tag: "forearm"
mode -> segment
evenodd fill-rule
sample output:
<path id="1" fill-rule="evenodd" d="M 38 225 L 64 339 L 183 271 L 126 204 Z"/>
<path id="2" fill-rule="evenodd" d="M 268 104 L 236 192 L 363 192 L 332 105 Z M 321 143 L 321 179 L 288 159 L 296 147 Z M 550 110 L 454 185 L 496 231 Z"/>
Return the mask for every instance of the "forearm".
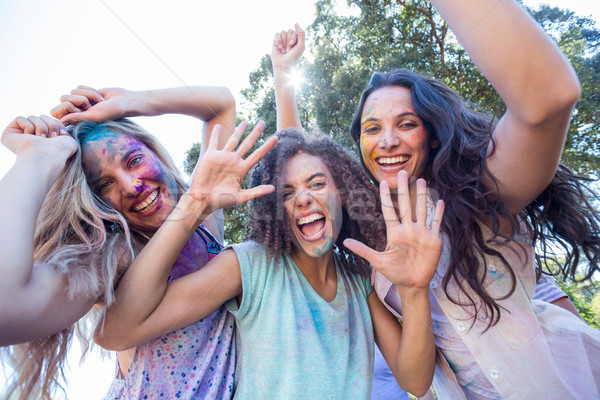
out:
<path id="1" fill-rule="evenodd" d="M 231 93 L 226 87 L 195 86 L 163 89 L 159 89 L 134 92 L 136 99 L 131 105 L 133 114 L 141 116 L 151 116 L 167 114 L 182 114 L 197 117 L 205 121 L 213 118 L 229 108 L 235 102 Z"/>
<path id="2" fill-rule="evenodd" d="M 522 7 L 513 0 L 430 0 L 441 14 L 477 66 L 498 91 L 510 111 L 527 121 L 538 122 L 555 112 L 563 111 L 568 114 L 579 94 L 578 80 L 571 66 L 559 49 Z"/>
<path id="3" fill-rule="evenodd" d="M 410 289 L 400 289 L 399 291 L 402 301 L 402 335 L 395 362 L 396 376 L 401 387 L 417 396 L 423 395 L 427 391 L 431 384 L 435 367 L 435 344 L 431 316 L 429 289 L 414 290 Z"/>
<path id="4" fill-rule="evenodd" d="M 33 264 L 33 242 L 36 220 L 45 197 L 65 165 L 49 156 L 30 154 L 22 154 L 17 156 L 15 164 L 8 172 L 0 182 L 0 191 L 2 195 L 0 201 L 0 244 L 0 274 L 4 293 L 21 288 L 30 280 Z"/>
<path id="5" fill-rule="evenodd" d="M 293 127 L 293 128 L 302 129 L 301 123 L 299 118 L 295 90 L 295 88 L 290 78 L 291 69 L 278 68 L 274 68 L 274 80 L 276 104 L 277 116 L 277 130 Z"/>
<path id="6" fill-rule="evenodd" d="M 171 269 L 177 258 L 197 227 L 206 216 L 206 207 L 204 203 L 192 200 L 189 195 L 184 195 L 177 205 L 175 209 L 132 263 L 119 283 L 115 291 L 115 303 L 107 309 L 105 314 L 102 334 L 107 337 L 118 338 L 141 327 L 161 302 L 167 288 L 168 279 Z"/>

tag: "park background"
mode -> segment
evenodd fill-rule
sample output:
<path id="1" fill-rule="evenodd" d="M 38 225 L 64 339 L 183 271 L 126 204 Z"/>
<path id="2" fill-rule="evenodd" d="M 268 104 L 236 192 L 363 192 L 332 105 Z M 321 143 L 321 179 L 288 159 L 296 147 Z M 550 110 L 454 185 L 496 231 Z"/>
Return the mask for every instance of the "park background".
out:
<path id="1" fill-rule="evenodd" d="M 340 140 L 347 140 L 348 127 L 357 96 L 372 71 L 404 66 L 443 79 L 466 98 L 495 114 L 501 114 L 502 106 L 493 90 L 474 68 L 449 32 L 444 33 L 444 25 L 423 0 L 369 1 L 337 1 L 242 0 L 204 1 L 181 0 L 168 3 L 156 1 L 75 0 L 1 0 L 0 5 L 0 125 L 5 126 L 16 116 L 47 114 L 62 96 L 80 83 L 98 88 L 116 86 L 134 90 L 191 85 L 223 85 L 230 88 L 238 103 L 238 116 L 254 122 L 259 118 L 266 119 L 269 133 L 274 131 L 274 109 L 269 54 L 274 33 L 298 23 L 307 30 L 307 52 L 296 81 L 302 122 L 307 126 L 317 127 Z M 583 85 L 583 96 L 574 115 L 563 161 L 582 174 L 598 176 L 600 163 L 600 2 L 587 0 L 546 0 L 551 7 L 544 7 L 536 0 L 525 0 L 524 4 L 536 10 L 535 17 L 556 40 L 576 67 Z M 65 387 L 67 399 L 99 399 L 106 391 L 114 373 L 114 356 L 101 357 L 95 348 L 81 365 L 79 347 L 75 342 L 69 354 L 69 370 Z M 184 172 L 194 165 L 194 144 L 200 140 L 201 122 L 190 117 L 162 116 L 135 119 L 159 138 Z M 589 323 L 597 324 L 600 305 L 597 282 L 585 285 L 568 283 L 566 289 Z M 228 211 L 229 240 L 238 240 L 244 208 Z M 0 178 L 14 162 L 14 155 L 0 146 Z M 6 379 L 7 370 L 0 369 L 0 392 Z"/>

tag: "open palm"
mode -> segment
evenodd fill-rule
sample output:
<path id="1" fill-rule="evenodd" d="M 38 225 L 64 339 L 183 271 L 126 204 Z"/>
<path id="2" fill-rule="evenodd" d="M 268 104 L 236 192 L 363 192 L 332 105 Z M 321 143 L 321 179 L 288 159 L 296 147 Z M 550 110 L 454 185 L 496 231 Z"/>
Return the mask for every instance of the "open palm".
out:
<path id="1" fill-rule="evenodd" d="M 277 137 L 272 137 L 245 159 L 243 157 L 252 147 L 262 132 L 265 126 L 261 120 L 254 128 L 245 140 L 235 149 L 247 126 L 247 122 L 243 122 L 239 125 L 222 150 L 217 149 L 220 126 L 216 125 L 211 135 L 207 149 L 200 159 L 194 170 L 188 194 L 197 200 L 205 201 L 212 211 L 222 208 L 244 203 L 254 198 L 273 192 L 275 188 L 271 185 L 262 185 L 249 189 L 242 189 L 241 183 L 250 169 L 264 157 L 273 147 L 277 141 Z"/>
<path id="2" fill-rule="evenodd" d="M 424 288 L 428 286 L 435 272 L 441 252 L 442 244 L 439 232 L 444 210 L 444 203 L 440 199 L 436 205 L 431 226 L 427 228 L 427 186 L 425 181 L 420 178 L 417 182 L 417 198 L 414 221 L 409 191 L 408 178 L 405 171 L 401 171 L 398 176 L 398 200 L 399 216 L 397 214 L 392 201 L 387 181 L 381 181 L 381 193 L 382 209 L 387 229 L 387 246 L 383 252 L 379 252 L 353 239 L 347 239 L 344 243 L 348 248 L 366 260 L 392 283 L 401 286 L 415 288 Z"/>

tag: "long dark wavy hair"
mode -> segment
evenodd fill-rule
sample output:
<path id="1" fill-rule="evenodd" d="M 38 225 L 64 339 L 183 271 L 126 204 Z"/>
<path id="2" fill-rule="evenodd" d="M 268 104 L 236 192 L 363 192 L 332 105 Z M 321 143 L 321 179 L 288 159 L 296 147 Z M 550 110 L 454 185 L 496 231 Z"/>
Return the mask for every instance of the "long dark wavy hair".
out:
<path id="1" fill-rule="evenodd" d="M 383 250 L 386 244 L 386 230 L 378 199 L 378 189 L 369 181 L 352 155 L 340 145 L 325 136 L 307 140 L 304 134 L 294 129 L 287 129 L 278 133 L 279 142 L 255 168 L 252 174 L 251 186 L 270 184 L 275 186 L 276 192 L 254 200 L 250 204 L 250 218 L 246 237 L 267 247 L 270 257 L 278 257 L 284 252 L 291 253 L 293 235 L 292 228 L 284 210 L 282 189 L 283 185 L 282 173 L 288 160 L 299 153 L 311 155 L 319 158 L 328 168 L 340 193 L 342 202 L 343 220 L 341 231 L 335 243 L 335 249 L 343 266 L 349 271 L 366 276 L 369 270 L 368 263 L 347 249 L 343 244 L 343 239 L 350 238 L 359 240 L 374 249 Z"/>
<path id="2" fill-rule="evenodd" d="M 453 303 L 463 305 L 449 295 L 447 289 L 451 279 L 455 280 L 462 290 L 469 287 L 478 295 L 483 303 L 483 311 L 492 326 L 499 321 L 501 308 L 496 301 L 509 297 L 515 290 L 516 276 L 512 268 L 497 250 L 493 249 L 484 237 L 480 222 L 487 221 L 494 235 L 493 244 L 514 242 L 521 221 L 525 222 L 540 253 L 536 255 L 538 277 L 547 261 L 555 262 L 563 278 L 575 279 L 581 255 L 587 260 L 581 279 L 589 279 L 598 268 L 600 249 L 600 225 L 598 213 L 589 200 L 596 197 L 586 183 L 593 180 L 575 175 L 565 165 L 560 165 L 548 187 L 518 215 L 512 215 L 505 206 L 483 182 L 481 178 L 486 175 L 497 188 L 497 181 L 486 165 L 485 160 L 494 150 L 495 143 L 492 135 L 496 122 L 492 116 L 474 110 L 466 106 L 457 93 L 441 82 L 403 69 L 399 69 L 386 73 L 374 73 L 360 100 L 351 124 L 351 136 L 360 149 L 361 117 L 367 97 L 381 87 L 398 86 L 410 89 L 415 110 L 430 133 L 430 140 L 437 139 L 440 145 L 432 149 L 423 174 L 429 185 L 446 204 L 442 230 L 449 240 L 451 261 L 443 282 L 445 292 Z M 508 269 L 512 282 L 511 292 L 499 299 L 493 298 L 484 286 L 486 270 L 481 268 L 487 257 L 499 257 Z M 500 220 L 509 220 L 511 228 L 509 234 L 500 234 Z M 473 307 L 475 321 L 478 307 Z M 471 304 L 475 306 L 476 300 L 469 297 Z"/>

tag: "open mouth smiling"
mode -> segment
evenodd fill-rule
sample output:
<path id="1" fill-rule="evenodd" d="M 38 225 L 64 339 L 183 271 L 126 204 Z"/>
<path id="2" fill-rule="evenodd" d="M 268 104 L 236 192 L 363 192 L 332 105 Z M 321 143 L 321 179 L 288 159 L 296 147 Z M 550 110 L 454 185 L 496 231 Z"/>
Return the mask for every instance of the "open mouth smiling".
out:
<path id="1" fill-rule="evenodd" d="M 386 157 L 378 157 L 376 160 L 377 164 L 382 167 L 394 167 L 404 165 L 410 158 L 410 156 L 404 155 L 398 155 L 400 156 Z"/>
<path id="2" fill-rule="evenodd" d="M 136 213 L 142 214 L 151 210 L 153 206 L 157 203 L 159 195 L 159 189 L 156 189 L 156 190 L 146 197 L 146 199 L 140 203 L 132 207 L 132 211 Z"/>
<path id="3" fill-rule="evenodd" d="M 300 233 L 304 240 L 309 241 L 314 241 L 318 240 L 322 238 L 325 232 L 326 218 L 322 213 L 318 212 L 314 212 L 297 219 L 297 227 Z"/>

